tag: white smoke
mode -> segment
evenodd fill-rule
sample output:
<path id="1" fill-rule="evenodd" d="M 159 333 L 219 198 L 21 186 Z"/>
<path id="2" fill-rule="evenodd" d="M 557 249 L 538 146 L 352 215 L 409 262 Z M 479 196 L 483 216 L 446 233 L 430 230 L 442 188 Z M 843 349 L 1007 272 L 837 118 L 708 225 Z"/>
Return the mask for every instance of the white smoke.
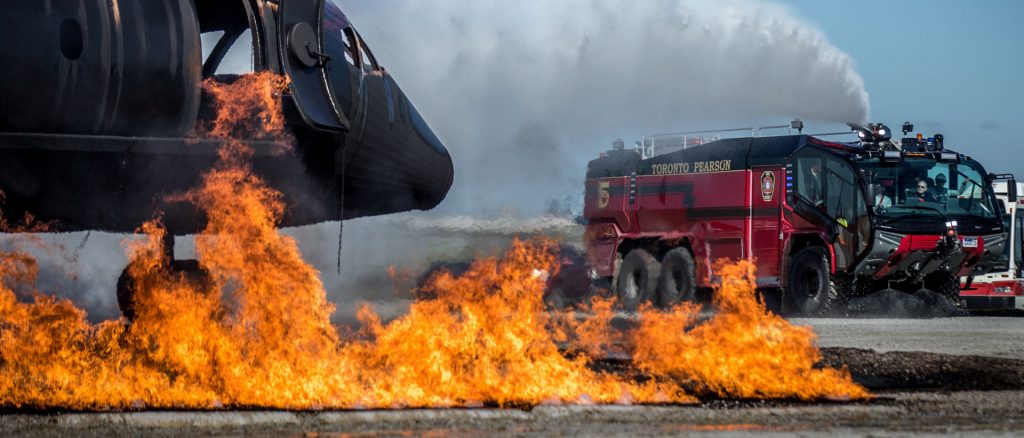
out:
<path id="1" fill-rule="evenodd" d="M 456 164 L 456 186 L 450 199 L 460 210 L 524 204 L 522 193 L 547 193 L 556 198 L 580 185 L 585 165 L 617 137 L 627 137 L 628 145 L 641 134 L 749 123 L 753 120 L 787 121 L 792 117 L 832 122 L 864 122 L 868 116 L 868 96 L 849 56 L 828 42 L 824 33 L 778 4 L 752 0 L 563 0 L 559 1 L 437 0 L 335 0 L 354 22 L 371 47 L 450 148 Z M 532 200 L 538 208 L 545 200 Z"/>

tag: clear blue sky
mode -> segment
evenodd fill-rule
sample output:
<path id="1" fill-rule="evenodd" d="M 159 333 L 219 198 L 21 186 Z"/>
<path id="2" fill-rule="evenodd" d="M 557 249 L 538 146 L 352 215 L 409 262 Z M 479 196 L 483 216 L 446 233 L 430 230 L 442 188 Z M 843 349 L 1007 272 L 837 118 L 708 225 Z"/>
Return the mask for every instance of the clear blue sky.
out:
<path id="1" fill-rule="evenodd" d="M 799 16 L 817 25 L 834 45 L 851 55 L 870 95 L 872 120 L 885 122 L 895 129 L 904 121 L 911 121 L 927 135 L 940 132 L 946 136 L 948 146 L 976 157 L 991 172 L 1011 172 L 1024 179 L 1024 25 L 1024 0 L 985 0 L 965 1 L 943 0 L 866 0 L 855 2 L 811 0 L 779 0 Z"/>

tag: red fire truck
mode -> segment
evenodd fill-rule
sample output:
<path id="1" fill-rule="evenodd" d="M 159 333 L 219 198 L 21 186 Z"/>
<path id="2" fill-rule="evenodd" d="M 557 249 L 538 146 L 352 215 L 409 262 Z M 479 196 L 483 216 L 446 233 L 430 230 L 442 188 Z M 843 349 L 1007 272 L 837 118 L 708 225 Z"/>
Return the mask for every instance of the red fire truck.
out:
<path id="1" fill-rule="evenodd" d="M 1006 249 L 1010 262 L 1009 269 L 976 276 L 963 278 L 963 283 L 960 295 L 968 309 L 981 311 L 1000 310 L 1024 310 L 1024 279 L 1022 273 L 1023 262 L 1022 253 L 1024 245 L 1024 217 L 1020 208 L 1024 203 L 1024 198 L 1019 197 L 1024 191 L 1024 183 L 1017 183 L 1015 196 L 1011 197 L 1010 183 L 996 182 L 993 186 L 997 199 L 1005 205 L 1005 217 L 1009 230 L 1009 242 Z"/>
<path id="2" fill-rule="evenodd" d="M 736 138 L 684 139 L 671 142 L 645 141 L 632 150 L 620 143 L 588 164 L 584 216 L 587 222 L 585 240 L 593 278 L 609 280 L 622 308 L 630 311 L 646 301 L 663 307 L 694 298 L 696 289 L 709 287 L 716 282 L 715 262 L 720 259 L 748 259 L 756 262 L 758 287 L 782 292 L 783 302 L 808 316 L 825 314 L 844 299 L 887 288 L 912 292 L 925 287 L 957 300 L 961 276 L 1006 270 L 1004 219 L 992 189 L 993 176 L 971 157 L 944 149 L 942 135 L 892 140 L 890 128 L 880 124 L 853 127 L 860 141 L 844 143 L 807 135 L 759 136 Z M 797 119 L 791 128 L 802 132 L 803 124 Z M 908 122 L 904 127 L 905 136 L 914 129 Z"/>

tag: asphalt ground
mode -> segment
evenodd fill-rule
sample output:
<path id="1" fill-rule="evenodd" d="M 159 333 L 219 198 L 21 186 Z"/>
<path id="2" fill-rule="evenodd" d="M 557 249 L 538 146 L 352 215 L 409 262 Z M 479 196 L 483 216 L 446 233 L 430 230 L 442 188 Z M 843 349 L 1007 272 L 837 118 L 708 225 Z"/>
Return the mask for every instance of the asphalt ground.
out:
<path id="1" fill-rule="evenodd" d="M 818 345 L 822 347 L 845 347 L 871 349 L 881 352 L 896 351 L 916 351 L 960 355 L 977 355 L 1024 360 L 1024 315 L 1018 316 L 974 316 L 926 319 L 842 318 L 790 318 L 796 324 L 811 326 L 818 336 Z"/>

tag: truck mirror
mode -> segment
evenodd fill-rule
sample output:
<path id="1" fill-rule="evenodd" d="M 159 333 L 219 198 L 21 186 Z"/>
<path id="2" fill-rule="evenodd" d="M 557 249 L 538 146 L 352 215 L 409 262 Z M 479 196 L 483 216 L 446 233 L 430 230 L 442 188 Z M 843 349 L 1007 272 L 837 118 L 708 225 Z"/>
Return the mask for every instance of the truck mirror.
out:
<path id="1" fill-rule="evenodd" d="M 876 199 L 877 195 L 874 184 L 868 184 L 866 189 L 867 203 L 867 207 L 874 208 L 876 205 Z"/>
<path id="2" fill-rule="evenodd" d="M 1018 202 L 1018 198 L 1017 187 L 1015 179 L 1012 178 L 1007 181 L 1008 186 L 1007 191 L 1008 195 L 1007 198 L 1009 202 L 1015 204 Z M 1006 211 L 1005 209 L 1002 211 Z"/>

